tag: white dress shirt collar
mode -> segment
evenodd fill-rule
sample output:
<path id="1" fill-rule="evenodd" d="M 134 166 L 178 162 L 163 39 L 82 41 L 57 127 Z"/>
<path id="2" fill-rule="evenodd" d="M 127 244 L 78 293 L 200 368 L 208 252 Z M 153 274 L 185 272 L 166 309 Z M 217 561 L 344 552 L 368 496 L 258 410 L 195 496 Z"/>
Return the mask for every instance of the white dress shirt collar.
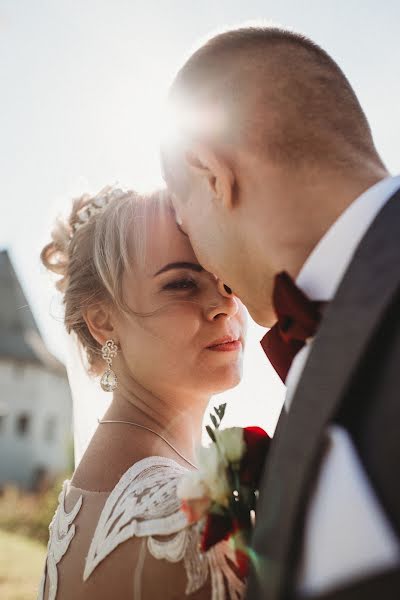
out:
<path id="1" fill-rule="evenodd" d="M 296 280 L 297 284 L 311 300 L 328 301 L 332 300 L 357 247 L 372 222 L 387 201 L 400 186 L 400 176 L 385 178 L 370 188 L 355 200 L 342 214 L 318 243 L 304 264 Z M 287 375 L 285 383 L 286 387 L 285 409 L 289 410 L 299 381 L 307 361 L 314 338 L 310 338 L 294 359 Z"/>
<path id="2" fill-rule="evenodd" d="M 358 245 L 374 219 L 387 201 L 400 187 L 400 175 L 395 177 L 388 177 L 375 184 L 358 197 L 341 215 L 334 223 L 312 251 L 303 266 L 296 280 L 297 284 L 310 299 L 324 301 L 329 301 L 333 298 Z"/>

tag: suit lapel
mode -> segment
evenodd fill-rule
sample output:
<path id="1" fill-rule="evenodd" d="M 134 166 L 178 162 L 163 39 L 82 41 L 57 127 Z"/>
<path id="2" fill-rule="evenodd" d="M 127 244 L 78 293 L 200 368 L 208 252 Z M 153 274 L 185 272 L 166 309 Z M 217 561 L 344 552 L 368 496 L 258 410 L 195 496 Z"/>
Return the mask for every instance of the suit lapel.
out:
<path id="1" fill-rule="evenodd" d="M 258 557 L 259 577 L 263 581 L 250 581 L 248 598 L 253 598 L 251 590 L 262 589 L 265 596 L 272 599 L 278 597 L 282 591 L 287 572 L 288 562 L 293 551 L 295 529 L 318 458 L 321 454 L 326 426 L 332 419 L 358 365 L 384 313 L 400 286 L 400 190 L 386 204 L 372 224 L 357 250 L 334 299 L 327 309 L 319 331 L 315 339 L 306 367 L 296 390 L 288 417 L 279 426 L 266 466 L 257 514 L 257 526 L 254 536 L 254 549 Z"/>

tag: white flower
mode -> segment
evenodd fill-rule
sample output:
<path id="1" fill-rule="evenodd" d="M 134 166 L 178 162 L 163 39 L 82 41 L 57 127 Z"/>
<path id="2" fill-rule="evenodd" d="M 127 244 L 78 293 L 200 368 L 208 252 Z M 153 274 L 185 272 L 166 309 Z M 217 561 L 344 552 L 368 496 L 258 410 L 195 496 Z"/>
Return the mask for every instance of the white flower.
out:
<path id="1" fill-rule="evenodd" d="M 205 480 L 210 479 L 214 479 L 219 470 L 220 464 L 222 460 L 220 454 L 216 445 L 213 443 L 208 446 L 200 446 L 197 450 L 196 455 L 200 473 L 202 473 Z"/>
<path id="2" fill-rule="evenodd" d="M 197 452 L 197 458 L 199 467 L 200 477 L 208 489 L 210 498 L 216 502 L 223 505 L 227 505 L 230 492 L 226 472 L 226 464 L 216 444 L 212 444 L 207 447 L 200 447 Z"/>
<path id="3" fill-rule="evenodd" d="M 195 472 L 190 472 L 181 478 L 177 487 L 177 495 L 181 502 L 181 508 L 187 518 L 189 523 L 195 523 L 201 520 L 206 515 L 211 503 L 211 498 L 208 488 L 202 479 L 201 472 L 197 471 Z"/>
<path id="4" fill-rule="evenodd" d="M 181 478 L 178 484 L 177 490 L 177 494 L 178 498 L 188 500 L 203 498 L 208 495 L 208 489 L 202 478 L 201 472 L 197 471 L 191 471 Z"/>
<path id="5" fill-rule="evenodd" d="M 221 452 L 228 462 L 233 463 L 238 463 L 241 459 L 245 451 L 245 443 L 243 433 L 243 429 L 239 427 L 233 427 L 219 430 L 215 430 L 216 441 Z"/>

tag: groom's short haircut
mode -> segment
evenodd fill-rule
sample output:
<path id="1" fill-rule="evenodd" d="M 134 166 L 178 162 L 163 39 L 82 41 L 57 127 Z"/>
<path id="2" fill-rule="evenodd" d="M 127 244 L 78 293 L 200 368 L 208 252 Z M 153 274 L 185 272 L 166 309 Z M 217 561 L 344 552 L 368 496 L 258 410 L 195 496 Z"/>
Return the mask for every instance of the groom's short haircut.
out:
<path id="1" fill-rule="evenodd" d="M 326 163 L 349 170 L 372 160 L 381 162 L 375 149 L 369 125 L 361 106 L 347 78 L 333 59 L 321 48 L 303 35 L 277 27 L 247 27 L 226 31 L 213 37 L 192 54 L 177 74 L 170 91 L 170 100 L 181 114 L 186 110 L 192 117 L 194 127 L 186 129 L 184 135 L 197 136 L 215 143 L 221 142 L 229 145 L 245 144 L 272 160 L 290 165 Z M 163 151 L 163 163 L 166 170 L 174 152 Z"/>

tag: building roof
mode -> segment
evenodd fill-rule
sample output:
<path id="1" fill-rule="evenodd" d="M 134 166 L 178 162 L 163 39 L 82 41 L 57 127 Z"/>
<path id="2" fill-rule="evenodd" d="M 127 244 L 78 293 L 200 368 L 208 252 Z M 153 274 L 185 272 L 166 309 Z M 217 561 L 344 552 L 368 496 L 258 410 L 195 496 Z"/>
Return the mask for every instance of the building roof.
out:
<path id="1" fill-rule="evenodd" d="M 7 250 L 1 250 L 0 255 L 0 359 L 6 358 L 40 365 L 65 376 L 65 368 L 47 349 L 35 320 L 29 304 L 20 284 Z"/>

